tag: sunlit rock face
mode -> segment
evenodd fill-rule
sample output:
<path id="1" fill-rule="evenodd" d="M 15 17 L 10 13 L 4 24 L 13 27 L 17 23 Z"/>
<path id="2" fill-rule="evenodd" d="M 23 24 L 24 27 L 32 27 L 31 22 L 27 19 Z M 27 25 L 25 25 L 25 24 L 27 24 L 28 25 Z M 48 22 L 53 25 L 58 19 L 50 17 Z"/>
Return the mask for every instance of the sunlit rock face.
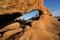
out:
<path id="1" fill-rule="evenodd" d="M 8 15 L 9 17 L 6 16 L 7 17 L 6 19 L 4 19 L 4 20 L 7 20 L 7 18 L 10 18 L 11 17 L 12 18 L 13 17 L 15 18 L 21 15 L 20 14 L 22 14 L 22 15 L 25 14 L 26 12 L 29 12 L 33 10 L 36 10 L 37 9 L 39 10 L 39 14 L 38 15 L 40 15 L 38 20 L 33 20 L 31 21 L 31 26 L 27 25 L 24 27 L 21 26 L 22 24 L 20 22 L 18 22 L 21 19 L 17 18 L 16 20 L 17 20 L 17 21 L 5 26 L 3 28 L 0 28 L 0 40 L 60 40 L 60 22 L 57 19 L 52 16 L 52 14 L 49 8 L 49 9 L 44 6 L 44 0 L 0 0 L 0 17 L 1 19 L 0 20 L 3 20 L 3 17 L 5 17 L 5 16 L 1 16 L 2 15 L 10 14 Z M 15 12 L 17 12 L 16 14 Z M 10 15 L 12 15 L 12 17 Z M 11 20 L 11 19 L 8 19 Z M 14 15 L 16 15 L 14 16 Z M 0 23 L 1 24 L 1 23 Z M 3 35 L 2 34 L 3 34 Z"/>
<path id="2" fill-rule="evenodd" d="M 14 12 L 20 12 L 20 14 L 24 14 L 25 13 L 33 10 L 38 9 L 43 11 L 44 9 L 44 14 L 48 13 L 49 12 L 51 11 L 50 10 L 46 8 L 45 7 L 43 3 L 45 3 L 43 1 L 45 0 L 0 0 L 0 15 L 8 13 L 11 14 Z M 47 11 L 48 11 L 48 12 L 47 13 Z M 49 14 L 50 14 L 51 13 L 49 13 Z"/>

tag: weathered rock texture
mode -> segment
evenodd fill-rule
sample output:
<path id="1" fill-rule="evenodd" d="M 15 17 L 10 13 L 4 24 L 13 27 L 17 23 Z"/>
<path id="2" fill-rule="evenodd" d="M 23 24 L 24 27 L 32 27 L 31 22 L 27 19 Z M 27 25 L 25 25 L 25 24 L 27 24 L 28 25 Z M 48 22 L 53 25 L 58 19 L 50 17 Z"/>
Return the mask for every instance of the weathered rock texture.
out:
<path id="1" fill-rule="evenodd" d="M 0 0 L 0 15 L 8 13 L 11 14 L 14 12 L 20 12 L 20 15 L 22 13 L 23 15 L 26 11 L 27 12 L 37 9 L 41 10 L 45 13 L 43 14 L 51 14 L 49 9 L 45 8 L 44 3 L 43 1 L 45 0 Z M 12 12 L 12 10 L 13 10 L 13 11 Z M 47 13 L 47 11 L 48 11 L 48 12 Z"/>
<path id="2" fill-rule="evenodd" d="M 0 0 L 0 20 L 3 20 L 4 16 L 6 19 L 4 19 L 4 20 L 7 20 L 7 18 L 10 18 L 10 17 L 12 18 L 12 17 L 16 18 L 17 17 L 20 16 L 21 13 L 22 15 L 25 14 L 26 12 L 29 12 L 38 9 L 40 11 L 39 14 L 41 14 L 38 20 L 32 20 L 31 24 L 33 25 L 29 26 L 27 25 L 25 28 L 21 28 L 21 26 L 20 26 L 21 24 L 17 22 L 12 23 L 2 28 L 0 28 L 0 33 L 5 32 L 5 33 L 3 33 L 3 36 L 1 36 L 1 34 L 0 35 L 1 36 L 0 38 L 0 40 L 60 40 L 60 22 L 57 19 L 53 17 L 51 11 L 49 9 L 44 6 L 44 0 Z M 8 19 L 8 20 L 11 20 L 11 19 Z M 7 15 L 8 13 L 9 15 Z M 9 16 L 10 14 L 11 16 Z M 1 21 L 0 24 L 1 24 Z M 17 12 L 15 13 L 15 12 Z M 19 15 L 18 14 L 19 13 Z M 11 17 L 11 16 L 13 16 Z M 17 14 L 16 13 L 17 13 Z M 7 16 L 6 16 L 7 15 Z M 6 17 L 5 17 L 6 16 Z M 7 16 L 8 16 L 8 17 Z M 7 17 L 7 18 L 6 17 Z"/>

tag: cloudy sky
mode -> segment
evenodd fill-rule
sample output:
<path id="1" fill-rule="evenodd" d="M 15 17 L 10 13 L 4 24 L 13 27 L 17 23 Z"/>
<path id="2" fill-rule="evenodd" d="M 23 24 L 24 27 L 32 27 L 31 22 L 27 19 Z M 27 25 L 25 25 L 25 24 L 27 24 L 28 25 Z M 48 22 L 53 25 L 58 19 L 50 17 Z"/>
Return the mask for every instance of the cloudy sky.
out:
<path id="1" fill-rule="evenodd" d="M 52 12 L 54 16 L 60 16 L 60 0 L 44 0 L 44 3 L 47 8 L 51 8 L 50 9 Z"/>

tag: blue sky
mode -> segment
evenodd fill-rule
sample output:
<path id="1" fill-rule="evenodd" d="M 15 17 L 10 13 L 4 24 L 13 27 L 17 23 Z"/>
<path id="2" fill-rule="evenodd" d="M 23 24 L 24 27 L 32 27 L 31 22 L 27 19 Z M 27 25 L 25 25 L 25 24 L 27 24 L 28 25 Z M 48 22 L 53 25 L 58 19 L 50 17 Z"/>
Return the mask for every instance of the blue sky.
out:
<path id="1" fill-rule="evenodd" d="M 54 17 L 55 16 L 60 16 L 60 0 L 44 0 L 44 5 L 51 10 L 51 11 Z M 20 17 L 21 18 L 28 19 L 35 15 L 36 15 L 35 11 L 32 12 Z"/>
<path id="2" fill-rule="evenodd" d="M 60 0 L 44 0 L 44 3 L 47 8 L 51 8 L 50 9 L 52 12 L 54 16 L 60 16 Z"/>
<path id="3" fill-rule="evenodd" d="M 18 18 L 26 19 L 27 20 L 31 18 L 36 15 L 39 11 L 38 10 L 34 10 L 34 11 L 29 12 L 26 14 Z"/>

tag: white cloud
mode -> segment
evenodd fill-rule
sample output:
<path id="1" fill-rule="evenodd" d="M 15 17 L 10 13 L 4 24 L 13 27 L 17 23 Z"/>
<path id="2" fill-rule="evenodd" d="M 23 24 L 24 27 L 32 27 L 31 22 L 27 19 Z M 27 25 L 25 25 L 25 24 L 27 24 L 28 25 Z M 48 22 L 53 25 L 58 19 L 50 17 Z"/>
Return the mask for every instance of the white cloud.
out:
<path id="1" fill-rule="evenodd" d="M 52 12 L 54 16 L 60 16 L 60 10 L 56 10 Z"/>

